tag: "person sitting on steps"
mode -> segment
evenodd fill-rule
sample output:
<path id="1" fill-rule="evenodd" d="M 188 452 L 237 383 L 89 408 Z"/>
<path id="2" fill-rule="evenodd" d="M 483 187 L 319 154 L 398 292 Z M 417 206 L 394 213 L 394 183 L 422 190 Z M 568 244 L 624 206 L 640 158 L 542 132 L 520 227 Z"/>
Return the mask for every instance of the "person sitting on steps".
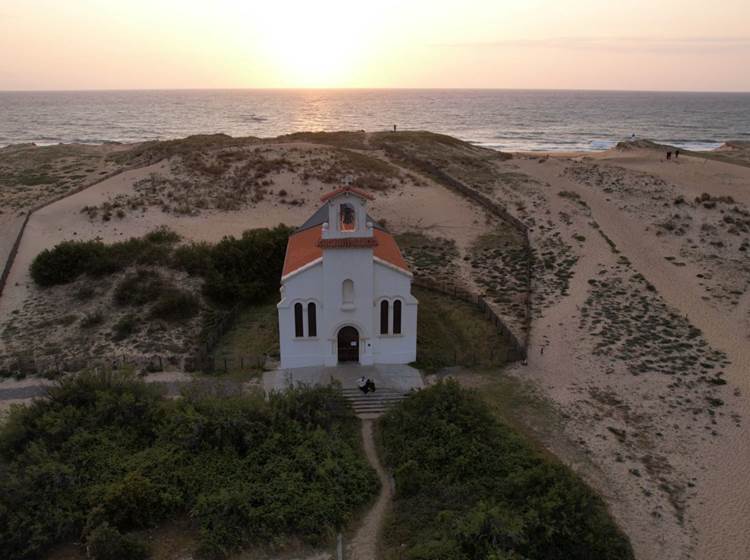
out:
<path id="1" fill-rule="evenodd" d="M 357 383 L 360 390 L 366 395 L 369 391 L 369 386 L 368 384 L 369 380 L 368 380 L 363 376 L 361 376 L 358 381 Z"/>
<path id="2" fill-rule="evenodd" d="M 376 387 L 374 383 L 371 379 L 367 379 L 363 376 L 359 378 L 357 383 L 360 390 L 365 394 L 376 391 Z"/>

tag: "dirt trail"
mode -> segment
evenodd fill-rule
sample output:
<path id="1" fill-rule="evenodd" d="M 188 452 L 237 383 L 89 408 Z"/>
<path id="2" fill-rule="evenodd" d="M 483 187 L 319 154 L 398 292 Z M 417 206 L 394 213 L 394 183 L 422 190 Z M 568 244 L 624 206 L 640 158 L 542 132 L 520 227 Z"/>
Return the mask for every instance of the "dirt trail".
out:
<path id="1" fill-rule="evenodd" d="M 365 517 L 360 527 L 351 541 L 347 546 L 347 552 L 346 557 L 351 560 L 374 560 L 377 556 L 377 550 L 378 536 L 382 527 L 385 513 L 390 506 L 393 496 L 393 492 L 389 478 L 378 458 L 373 436 L 374 420 L 363 420 L 362 425 L 362 436 L 364 448 L 368 461 L 376 471 L 381 484 L 380 493 L 375 503 Z"/>

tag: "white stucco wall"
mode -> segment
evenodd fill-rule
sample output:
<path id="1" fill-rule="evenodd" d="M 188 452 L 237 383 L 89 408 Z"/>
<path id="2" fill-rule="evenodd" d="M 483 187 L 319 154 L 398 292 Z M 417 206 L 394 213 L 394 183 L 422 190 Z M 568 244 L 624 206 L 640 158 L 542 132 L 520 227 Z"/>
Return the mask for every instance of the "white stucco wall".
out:
<path id="1" fill-rule="evenodd" d="M 416 361 L 416 343 L 418 302 L 411 294 L 411 277 L 389 265 L 376 260 L 374 268 L 374 291 L 372 321 L 372 331 L 374 335 L 374 363 L 381 363 L 402 364 Z M 389 304 L 389 334 L 385 335 L 380 334 L 380 306 L 382 300 L 387 300 Z M 402 301 L 401 334 L 393 334 L 393 302 L 398 299 Z"/>
<path id="2" fill-rule="evenodd" d="M 322 260 L 302 270 L 283 281 L 281 292 L 282 298 L 277 306 L 278 312 L 281 367 L 288 368 L 322 364 L 321 357 L 324 353 L 326 348 L 321 328 L 321 319 L 323 312 L 322 288 L 323 284 L 323 271 Z M 316 303 L 318 323 L 317 337 L 308 337 L 307 304 L 312 301 Z M 295 337 L 294 310 L 294 303 L 303 303 L 304 320 L 303 325 L 305 337 Z"/>

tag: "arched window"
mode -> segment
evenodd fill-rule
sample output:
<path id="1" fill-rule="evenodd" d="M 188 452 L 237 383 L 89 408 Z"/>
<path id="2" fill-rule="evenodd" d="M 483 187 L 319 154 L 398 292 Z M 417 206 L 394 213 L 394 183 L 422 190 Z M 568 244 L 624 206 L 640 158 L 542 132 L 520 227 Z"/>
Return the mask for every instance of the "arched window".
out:
<path id="1" fill-rule="evenodd" d="M 301 303 L 296 303 L 294 306 L 294 321 L 295 337 L 304 337 L 303 326 L 303 307 Z"/>
<path id="2" fill-rule="evenodd" d="M 317 335 L 316 305 L 315 303 L 311 302 L 308 305 L 308 337 L 316 337 Z"/>
<path id="3" fill-rule="evenodd" d="M 380 306 L 380 334 L 388 334 L 389 330 L 389 302 L 386 300 L 382 300 Z"/>
<path id="4" fill-rule="evenodd" d="M 340 231 L 356 231 L 356 213 L 354 207 L 350 204 L 344 203 L 340 205 Z"/>
<path id="5" fill-rule="evenodd" d="M 402 304 L 401 300 L 395 300 L 393 304 L 393 334 L 401 334 L 402 326 L 401 327 L 402 319 Z"/>
<path id="6" fill-rule="evenodd" d="M 352 279 L 345 279 L 342 284 L 342 302 L 345 304 L 354 304 L 354 285 Z"/>

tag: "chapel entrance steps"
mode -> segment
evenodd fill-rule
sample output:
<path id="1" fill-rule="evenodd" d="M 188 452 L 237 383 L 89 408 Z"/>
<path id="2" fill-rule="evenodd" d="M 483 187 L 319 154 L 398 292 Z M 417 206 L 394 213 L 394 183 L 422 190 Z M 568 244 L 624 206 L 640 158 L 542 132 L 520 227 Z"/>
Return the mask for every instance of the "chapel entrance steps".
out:
<path id="1" fill-rule="evenodd" d="M 406 396 L 404 393 L 390 388 L 385 387 L 379 388 L 374 392 L 364 393 L 358 388 L 341 388 L 342 395 L 351 403 L 356 414 L 361 418 L 366 419 L 379 417 L 382 414 L 390 407 L 403 400 Z"/>

